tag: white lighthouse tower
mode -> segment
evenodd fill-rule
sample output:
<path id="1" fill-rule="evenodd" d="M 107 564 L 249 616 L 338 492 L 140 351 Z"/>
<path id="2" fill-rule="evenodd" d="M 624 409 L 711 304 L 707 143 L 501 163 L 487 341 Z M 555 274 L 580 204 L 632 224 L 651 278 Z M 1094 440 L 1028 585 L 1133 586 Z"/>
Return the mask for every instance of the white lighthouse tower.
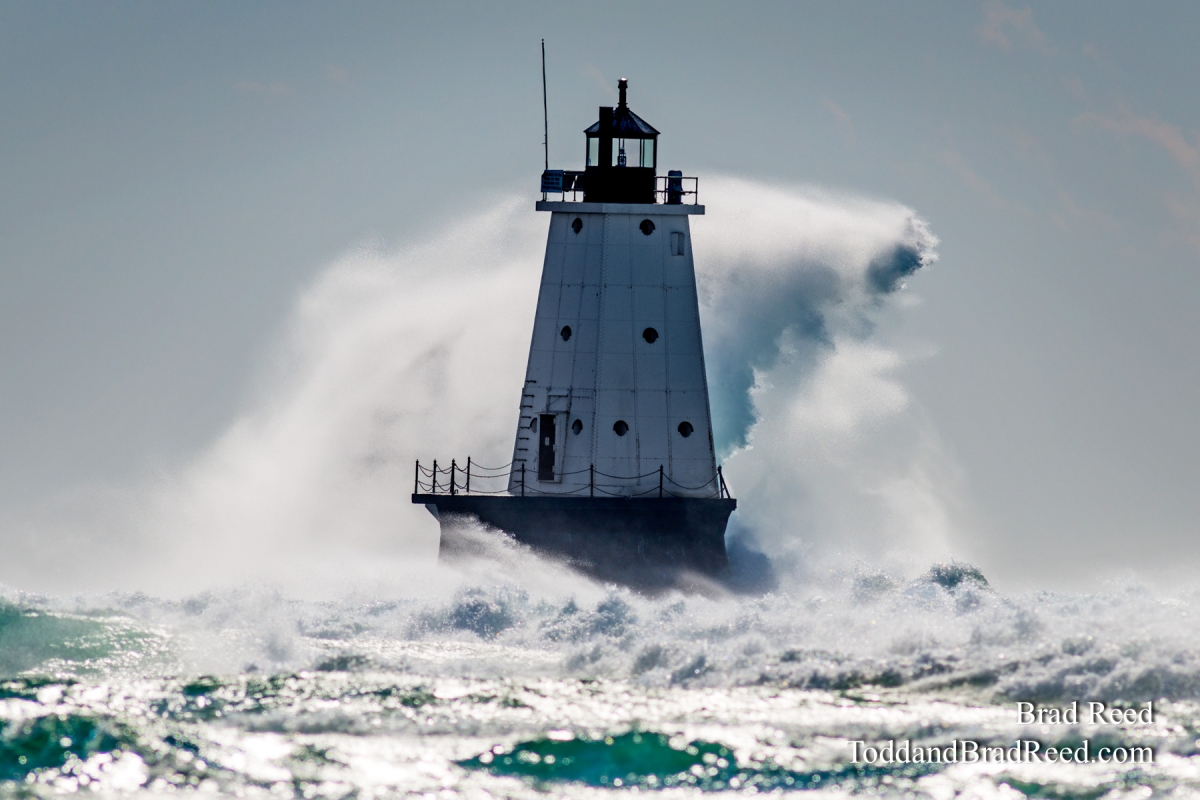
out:
<path id="1" fill-rule="evenodd" d="M 456 515 L 470 514 L 540 549 L 564 556 L 593 573 L 645 582 L 685 570 L 716 574 L 725 567 L 724 528 L 736 502 L 729 496 L 715 458 L 689 221 L 706 210 L 697 203 L 696 180 L 676 171 L 657 178 L 658 132 L 627 107 L 627 81 L 619 81 L 619 106 L 599 108 L 599 120 L 586 130 L 586 165 L 583 171 L 546 170 L 537 209 L 552 213 L 512 459 L 503 496 L 479 492 L 496 471 L 460 474 L 461 466 L 418 468 L 413 500 L 430 506 L 443 522 L 443 544 Z"/>
<path id="2" fill-rule="evenodd" d="M 673 496 L 714 496 L 717 479 L 688 216 L 705 213 L 703 205 L 653 202 L 657 132 L 628 109 L 624 81 L 620 83 L 620 106 L 601 110 L 601 121 L 587 130 L 588 160 L 582 202 L 538 201 L 537 210 L 552 212 L 515 445 L 509 491 L 519 491 L 521 479 L 528 489 L 567 494 L 598 488 L 603 496 L 633 497 L 658 490 L 660 472 Z M 605 171 L 623 180 L 604 182 Z M 620 202 L 626 198 L 651 202 Z"/>

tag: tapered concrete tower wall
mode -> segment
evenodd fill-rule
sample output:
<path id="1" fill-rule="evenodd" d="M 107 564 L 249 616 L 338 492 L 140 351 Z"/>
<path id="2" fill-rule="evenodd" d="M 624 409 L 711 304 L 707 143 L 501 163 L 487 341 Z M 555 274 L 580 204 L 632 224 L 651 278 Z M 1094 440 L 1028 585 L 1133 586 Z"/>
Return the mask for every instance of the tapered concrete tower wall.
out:
<path id="1" fill-rule="evenodd" d="M 519 543 L 599 578 L 652 589 L 682 584 L 693 573 L 719 578 L 729 568 L 723 535 L 736 505 L 716 467 L 688 217 L 705 212 L 698 201 L 698 179 L 673 171 L 657 176 L 659 132 L 627 106 L 627 80 L 618 82 L 619 106 L 599 108 L 598 121 L 585 130 L 586 158 L 584 170 L 544 170 L 537 209 L 552 213 L 507 493 L 492 483 L 511 467 L 489 469 L 458 460 L 415 464 L 413 502 L 425 505 L 442 523 L 441 554 L 448 558 L 476 550 L 469 520 L 506 533 Z"/>
<path id="2" fill-rule="evenodd" d="M 575 496 L 648 496 L 657 494 L 662 467 L 664 495 L 710 498 L 719 494 L 688 215 L 705 213 L 702 205 L 680 205 L 542 201 L 537 209 L 552 212 L 538 304 L 520 410 L 509 492 L 528 494 L 569 494 Z"/>

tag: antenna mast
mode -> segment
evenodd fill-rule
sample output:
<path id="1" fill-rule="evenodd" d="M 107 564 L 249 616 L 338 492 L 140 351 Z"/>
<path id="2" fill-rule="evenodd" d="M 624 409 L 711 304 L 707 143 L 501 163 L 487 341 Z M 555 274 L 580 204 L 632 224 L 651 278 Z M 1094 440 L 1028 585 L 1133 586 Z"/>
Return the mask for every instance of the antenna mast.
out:
<path id="1" fill-rule="evenodd" d="M 545 158 L 544 169 L 548 170 L 548 114 L 546 84 L 545 53 L 544 37 L 541 41 L 542 61 L 543 96 L 544 118 L 544 150 Z"/>

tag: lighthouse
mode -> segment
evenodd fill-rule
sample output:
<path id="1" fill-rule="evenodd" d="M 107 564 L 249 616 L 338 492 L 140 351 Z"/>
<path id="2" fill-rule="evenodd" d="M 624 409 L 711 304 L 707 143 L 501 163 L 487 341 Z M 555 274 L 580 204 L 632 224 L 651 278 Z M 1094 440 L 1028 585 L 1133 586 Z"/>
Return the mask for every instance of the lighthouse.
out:
<path id="1" fill-rule="evenodd" d="M 599 107 L 599 119 L 585 130 L 584 170 L 545 170 L 536 209 L 550 213 L 547 243 L 511 462 L 499 468 L 454 460 L 417 464 L 412 502 L 426 505 L 442 524 L 442 553 L 453 552 L 462 520 L 473 518 L 592 575 L 639 585 L 670 585 L 689 572 L 717 577 L 728 567 L 723 534 L 736 502 L 730 495 L 715 455 L 689 221 L 706 210 L 698 201 L 698 179 L 675 171 L 658 176 L 658 131 L 632 111 L 627 102 L 628 81 L 620 80 L 618 107 Z"/>

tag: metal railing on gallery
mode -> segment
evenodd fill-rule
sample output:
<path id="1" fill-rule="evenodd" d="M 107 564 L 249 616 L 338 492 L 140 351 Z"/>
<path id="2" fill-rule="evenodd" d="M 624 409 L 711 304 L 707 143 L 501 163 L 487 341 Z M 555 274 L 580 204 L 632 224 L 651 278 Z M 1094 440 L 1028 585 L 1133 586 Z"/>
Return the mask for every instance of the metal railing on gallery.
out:
<path id="1" fill-rule="evenodd" d="M 655 203 L 667 205 L 698 205 L 698 176 L 668 175 L 655 176 Z M 543 173 L 541 184 L 542 199 L 547 201 L 549 194 L 560 194 L 565 202 L 581 202 L 585 191 L 585 172 L 562 170 L 547 170 Z"/>
<path id="2" fill-rule="evenodd" d="M 661 465 L 654 471 L 632 476 L 616 476 L 597 470 L 593 464 L 586 469 L 556 474 L 556 481 L 571 476 L 588 475 L 588 485 L 579 484 L 568 490 L 556 490 L 544 488 L 550 484 L 538 480 L 536 471 L 527 471 L 525 462 L 512 462 L 502 467 L 490 468 L 477 464 L 468 456 L 465 468 L 452 459 L 450 467 L 440 467 L 435 459 L 431 467 L 424 467 L 416 460 L 413 494 L 452 495 L 634 497 L 689 497 L 732 498 L 719 465 L 710 480 L 698 486 L 688 486 L 674 481 Z M 648 487 L 644 481 L 650 479 Z"/>

